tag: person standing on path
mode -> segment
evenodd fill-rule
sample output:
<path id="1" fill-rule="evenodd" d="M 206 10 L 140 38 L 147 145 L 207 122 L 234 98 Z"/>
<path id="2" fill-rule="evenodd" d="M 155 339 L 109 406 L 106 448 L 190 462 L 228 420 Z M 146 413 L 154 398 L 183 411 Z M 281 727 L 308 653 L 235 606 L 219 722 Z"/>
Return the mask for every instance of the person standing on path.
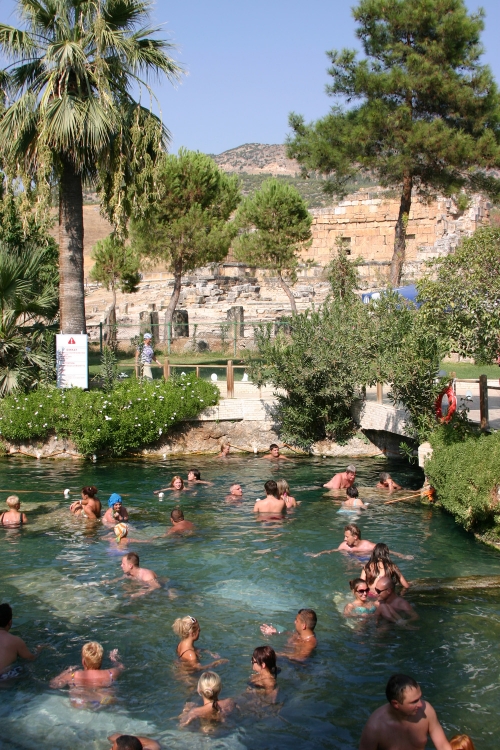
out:
<path id="1" fill-rule="evenodd" d="M 143 339 L 143 344 L 139 346 L 136 352 L 136 365 L 138 364 L 140 356 L 141 368 L 141 374 L 144 379 L 152 380 L 153 378 L 151 367 L 153 361 L 161 367 L 162 365 L 160 361 L 156 358 L 153 347 L 151 346 L 152 338 L 152 333 L 145 333 Z"/>

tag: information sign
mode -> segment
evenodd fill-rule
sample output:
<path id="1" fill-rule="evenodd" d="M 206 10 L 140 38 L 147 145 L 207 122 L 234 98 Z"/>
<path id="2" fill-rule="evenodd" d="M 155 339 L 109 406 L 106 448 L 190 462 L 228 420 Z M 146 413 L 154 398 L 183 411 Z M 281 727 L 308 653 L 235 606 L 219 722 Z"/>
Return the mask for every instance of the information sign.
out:
<path id="1" fill-rule="evenodd" d="M 84 389 L 88 389 L 88 336 L 85 334 L 56 334 L 56 357 L 57 379 L 57 387 L 62 388 L 78 387 Z"/>

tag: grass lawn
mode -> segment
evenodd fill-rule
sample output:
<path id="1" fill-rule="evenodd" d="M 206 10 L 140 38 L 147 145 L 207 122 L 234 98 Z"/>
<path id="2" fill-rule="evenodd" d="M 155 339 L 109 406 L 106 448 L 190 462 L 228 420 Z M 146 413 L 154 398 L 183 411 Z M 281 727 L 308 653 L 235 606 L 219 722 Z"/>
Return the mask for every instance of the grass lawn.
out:
<path id="1" fill-rule="evenodd" d="M 467 379 L 478 378 L 482 374 L 486 375 L 488 379 L 500 379 L 500 367 L 497 365 L 477 365 L 466 363 L 441 362 L 440 366 L 443 371 L 456 373 L 455 374 L 458 379 Z"/>

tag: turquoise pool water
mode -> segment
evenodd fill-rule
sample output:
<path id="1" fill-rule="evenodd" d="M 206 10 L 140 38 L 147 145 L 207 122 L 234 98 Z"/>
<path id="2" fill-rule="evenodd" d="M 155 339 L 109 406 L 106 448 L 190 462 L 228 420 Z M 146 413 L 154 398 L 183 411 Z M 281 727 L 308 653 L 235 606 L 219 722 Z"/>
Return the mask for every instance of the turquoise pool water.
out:
<path id="1" fill-rule="evenodd" d="M 421 682 L 425 695 L 434 705 L 449 737 L 459 730 L 473 735 L 478 750 L 495 750 L 498 746 L 500 593 L 480 591 L 408 594 L 420 616 L 417 630 L 376 628 L 372 622 L 352 627 L 340 614 L 348 595 L 348 580 L 357 574 L 359 563 L 338 553 L 313 559 L 303 554 L 336 546 L 342 539 L 346 517 L 337 514 L 338 506 L 325 496 L 321 484 L 346 465 L 343 459 L 299 459 L 276 468 L 263 459 L 247 457 L 218 461 L 210 457 L 184 459 L 101 461 L 96 464 L 7 459 L 0 462 L 0 490 L 31 489 L 33 494 L 21 494 L 31 524 L 20 532 L 1 531 L 2 567 L 1 600 L 12 603 L 16 632 L 31 646 L 49 644 L 36 661 L 25 668 L 23 677 L 0 693 L 0 748 L 107 749 L 106 735 L 115 731 L 150 735 L 169 748 L 282 748 L 355 750 L 364 723 L 370 712 L 384 701 L 385 682 L 393 671 L 409 672 Z M 295 665 L 281 658 L 277 706 L 245 702 L 227 723 L 205 736 L 194 725 L 181 730 L 176 719 L 187 700 L 196 700 L 192 683 L 176 668 L 173 620 L 188 613 L 198 618 L 202 629 L 199 645 L 230 660 L 218 669 L 223 681 L 222 698 L 246 695 L 252 649 L 269 641 L 278 651 L 286 641 L 285 634 L 266 640 L 258 629 L 263 621 L 290 628 L 300 607 L 312 607 L 318 612 L 318 649 L 307 663 Z M 360 521 L 364 538 L 388 543 L 392 549 L 416 556 L 413 561 L 398 561 L 407 579 L 500 574 L 500 556 L 459 529 L 448 515 L 413 502 L 383 506 L 384 497 L 372 489 L 361 489 L 361 496 L 373 503 Z M 129 545 L 178 594 L 172 599 L 165 588 L 139 599 L 130 599 L 133 584 L 104 582 L 120 575 L 120 556 L 103 537 L 109 532 L 68 516 L 62 490 L 69 486 L 74 500 L 83 484 L 95 484 L 104 503 L 111 492 L 121 492 L 131 513 L 131 535 L 142 540 L 164 532 L 172 506 L 180 501 L 187 518 L 195 522 L 198 532 L 187 539 L 158 539 L 149 544 Z M 98 639 L 108 651 L 117 646 L 127 668 L 117 683 L 116 702 L 96 712 L 71 708 L 67 690 L 49 690 L 48 681 L 69 665 L 79 664 L 82 643 Z M 253 501 L 263 495 L 263 481 L 285 476 L 301 506 L 280 524 L 257 523 L 252 514 Z M 398 482 L 411 489 L 421 485 L 421 472 L 389 459 L 357 460 L 359 488 L 374 486 L 380 471 L 389 470 Z M 215 484 L 160 501 L 151 493 L 179 472 L 184 478 L 192 465 Z M 231 483 L 240 482 L 245 492 L 241 505 L 228 504 L 224 498 Z"/>

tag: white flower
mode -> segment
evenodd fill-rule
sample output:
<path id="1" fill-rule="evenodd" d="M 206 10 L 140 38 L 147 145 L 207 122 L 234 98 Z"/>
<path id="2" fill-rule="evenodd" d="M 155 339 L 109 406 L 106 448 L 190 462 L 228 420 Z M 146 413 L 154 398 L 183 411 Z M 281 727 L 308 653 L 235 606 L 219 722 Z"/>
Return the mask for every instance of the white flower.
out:
<path id="1" fill-rule="evenodd" d="M 35 416 L 38 415 L 38 411 L 37 410 L 34 414 Z"/>
<path id="2" fill-rule="evenodd" d="M 162 430 L 160 427 L 159 432 L 160 437 L 161 436 L 163 431 Z"/>
<path id="3" fill-rule="evenodd" d="M 107 421 L 111 421 L 112 419 L 112 418 L 106 415 L 105 416 L 105 420 Z"/>

